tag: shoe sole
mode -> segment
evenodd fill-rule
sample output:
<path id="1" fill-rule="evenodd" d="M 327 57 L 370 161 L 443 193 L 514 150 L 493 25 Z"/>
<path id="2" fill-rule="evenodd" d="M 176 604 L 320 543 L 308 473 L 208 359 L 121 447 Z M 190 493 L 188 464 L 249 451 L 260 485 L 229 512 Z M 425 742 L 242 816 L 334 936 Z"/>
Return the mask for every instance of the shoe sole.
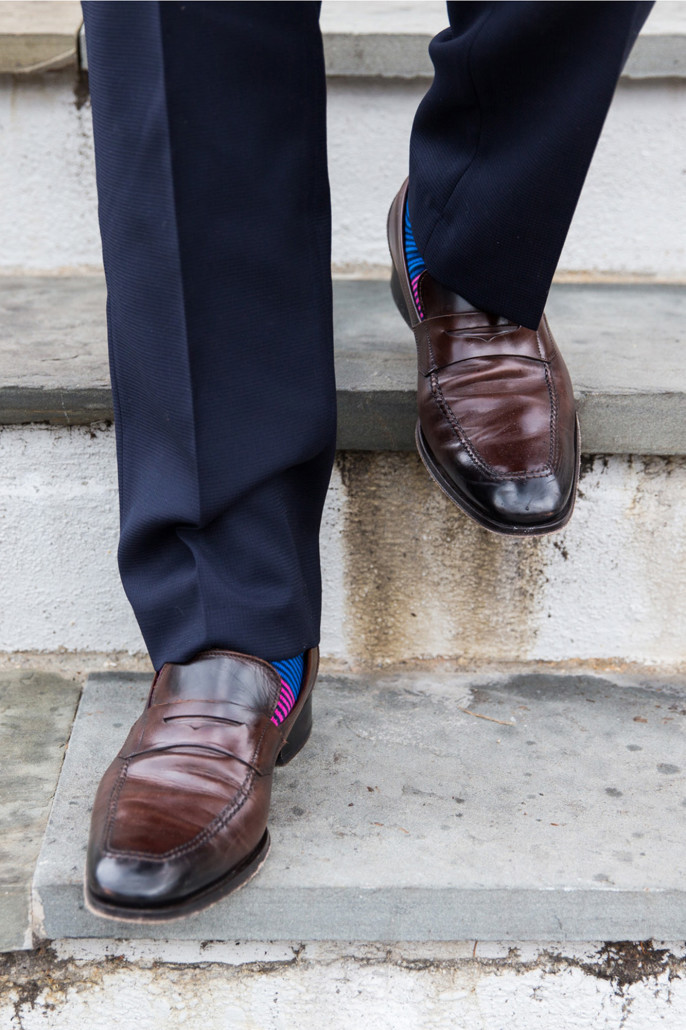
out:
<path id="1" fill-rule="evenodd" d="M 92 892 L 84 879 L 84 899 L 86 909 L 96 916 L 114 921 L 134 923 L 164 923 L 192 915 L 209 908 L 230 894 L 242 888 L 259 872 L 269 853 L 271 845 L 270 832 L 266 828 L 264 834 L 254 851 L 237 866 L 232 868 L 219 879 L 175 903 L 164 906 L 146 907 L 124 906 L 109 902 Z M 275 764 L 281 766 L 288 764 L 302 749 L 309 739 L 312 728 L 312 696 L 310 692 L 285 744 L 277 757 Z"/>
<path id="2" fill-rule="evenodd" d="M 561 513 L 546 522 L 535 523 L 528 526 L 514 523 L 501 522 L 485 515 L 473 506 L 469 499 L 463 496 L 442 469 L 434 457 L 424 437 L 419 420 L 416 425 L 415 440 L 418 453 L 429 475 L 445 495 L 465 514 L 483 528 L 495 533 L 515 538 L 522 538 L 545 535 L 561 530 L 569 521 L 574 511 L 580 468 L 580 429 L 578 416 L 575 416 L 575 473 L 569 500 Z M 393 238 L 397 236 L 395 244 L 402 252 L 402 230 L 392 223 L 395 217 L 402 226 L 402 207 L 394 201 L 388 214 L 387 227 L 387 237 L 392 263 L 390 288 L 394 302 L 401 316 L 410 329 L 414 329 L 410 306 L 414 309 L 416 320 L 420 321 L 412 296 L 405 268 L 399 270 L 394 252 Z"/>

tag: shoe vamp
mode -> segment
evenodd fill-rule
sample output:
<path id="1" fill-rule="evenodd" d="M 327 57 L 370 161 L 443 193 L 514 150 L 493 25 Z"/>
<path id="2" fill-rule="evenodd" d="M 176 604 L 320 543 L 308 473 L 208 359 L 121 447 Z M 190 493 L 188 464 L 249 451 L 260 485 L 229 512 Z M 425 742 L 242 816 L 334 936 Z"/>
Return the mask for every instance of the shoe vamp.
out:
<path id="1" fill-rule="evenodd" d="M 551 432 L 553 409 L 550 387 L 543 362 L 508 357 L 471 359 L 442 370 L 436 374 L 440 395 L 459 423 L 461 430 L 477 457 L 498 474 L 504 476 L 548 471 L 552 457 Z"/>
<path id="2" fill-rule="evenodd" d="M 129 766 L 126 778 L 117 798 L 116 809 L 109 836 L 109 846 L 115 850 L 152 854 L 160 854 L 185 845 L 201 833 L 222 814 L 228 817 L 230 809 L 242 803 L 254 777 L 253 771 L 235 759 L 180 752 L 139 758 Z"/>

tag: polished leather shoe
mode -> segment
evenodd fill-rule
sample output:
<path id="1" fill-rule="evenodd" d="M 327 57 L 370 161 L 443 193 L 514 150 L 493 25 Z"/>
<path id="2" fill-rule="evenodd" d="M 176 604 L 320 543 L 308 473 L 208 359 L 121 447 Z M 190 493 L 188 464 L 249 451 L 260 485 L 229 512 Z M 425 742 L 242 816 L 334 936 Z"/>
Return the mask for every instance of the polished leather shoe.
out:
<path id="1" fill-rule="evenodd" d="M 221 649 L 202 652 L 187 664 L 166 664 L 154 678 L 147 706 L 100 783 L 93 809 L 87 861 L 85 896 L 87 907 L 98 915 L 135 922 L 163 921 L 199 911 L 246 883 L 265 861 L 270 844 L 267 822 L 274 765 L 289 762 L 306 743 L 312 726 L 311 696 L 318 667 L 318 649 L 306 652 L 304 679 L 298 699 L 287 719 L 278 726 L 271 721 L 281 689 L 280 676 L 269 662 Z"/>
<path id="2" fill-rule="evenodd" d="M 456 505 L 483 527 L 501 534 L 525 536 L 547 534 L 564 526 L 573 512 L 579 468 L 579 433 L 571 380 L 544 316 L 536 331 L 478 310 L 423 271 L 416 288 L 424 318 L 420 318 L 405 262 L 403 228 L 408 185 L 406 181 L 391 206 L 388 222 L 388 238 L 393 265 L 391 286 L 396 306 L 415 334 L 418 356 L 418 419 L 415 439 L 421 459 L 435 482 Z"/>

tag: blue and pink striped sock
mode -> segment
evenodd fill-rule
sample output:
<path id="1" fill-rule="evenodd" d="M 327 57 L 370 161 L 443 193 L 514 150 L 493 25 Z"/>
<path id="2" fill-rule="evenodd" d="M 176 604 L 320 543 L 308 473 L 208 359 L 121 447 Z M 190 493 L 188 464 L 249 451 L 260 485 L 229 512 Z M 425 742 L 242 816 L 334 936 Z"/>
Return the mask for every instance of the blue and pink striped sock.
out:
<path id="1" fill-rule="evenodd" d="M 295 704 L 299 695 L 302 684 L 304 669 L 304 652 L 295 657 L 271 662 L 281 678 L 281 692 L 271 720 L 274 725 L 280 725 L 288 716 Z"/>
<path id="2" fill-rule="evenodd" d="M 407 204 L 405 208 L 404 231 L 404 244 L 405 258 L 414 298 L 419 316 L 423 321 L 424 315 L 419 297 L 418 286 L 419 280 L 426 267 L 423 259 L 416 245 L 411 226 Z"/>

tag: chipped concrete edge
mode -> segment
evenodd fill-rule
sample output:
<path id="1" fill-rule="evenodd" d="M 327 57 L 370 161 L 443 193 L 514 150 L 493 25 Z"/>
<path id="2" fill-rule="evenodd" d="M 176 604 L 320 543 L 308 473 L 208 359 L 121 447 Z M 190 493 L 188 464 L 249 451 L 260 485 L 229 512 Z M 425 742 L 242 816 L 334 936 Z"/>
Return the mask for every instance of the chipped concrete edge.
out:
<path id="1" fill-rule="evenodd" d="M 427 53 L 431 34 L 415 33 L 323 32 L 326 72 L 329 77 L 400 79 L 430 79 L 434 71 Z M 73 33 L 48 33 L 44 32 L 0 33 L 0 74 L 30 75 L 77 65 L 80 48 L 81 66 L 86 71 L 88 67 L 84 32 L 76 26 Z M 686 35 L 678 32 L 659 34 L 640 35 L 621 78 L 638 80 L 686 77 Z"/>
<path id="2" fill-rule="evenodd" d="M 586 454 L 675 456 L 686 455 L 686 423 L 683 418 L 685 399 L 683 392 L 597 391 L 583 388 L 575 390 L 581 425 L 582 452 Z M 414 452 L 414 426 L 416 418 L 416 395 L 414 386 L 403 390 L 389 390 L 372 386 L 367 389 L 348 389 L 340 386 L 337 391 L 338 419 L 337 451 Z M 0 388 L 0 426 L 48 425 L 54 427 L 88 426 L 113 422 L 112 394 L 108 387 L 49 389 L 19 386 Z"/>

